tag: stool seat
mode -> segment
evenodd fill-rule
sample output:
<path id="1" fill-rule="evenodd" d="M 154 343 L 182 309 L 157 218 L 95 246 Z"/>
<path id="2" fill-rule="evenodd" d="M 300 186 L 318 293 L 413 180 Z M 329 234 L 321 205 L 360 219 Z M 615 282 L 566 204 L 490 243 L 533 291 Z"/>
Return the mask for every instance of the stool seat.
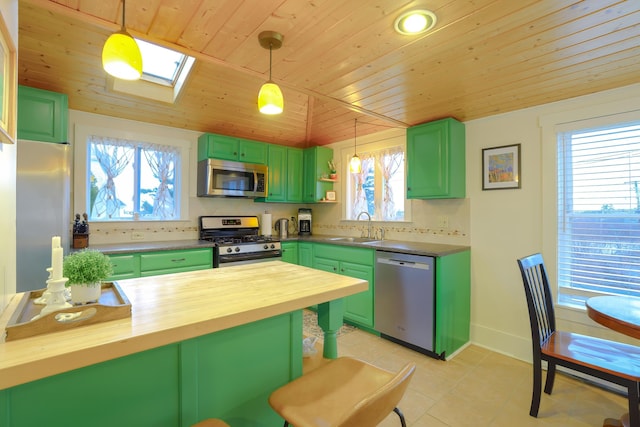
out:
<path id="1" fill-rule="evenodd" d="M 192 426 L 193 427 L 230 427 L 228 424 L 221 420 L 217 419 L 206 419 Z"/>
<path id="2" fill-rule="evenodd" d="M 347 357 L 340 357 L 298 378 L 276 390 L 269 396 L 269 404 L 285 421 L 285 425 L 339 427 L 348 426 L 375 427 L 393 411 L 397 413 L 404 427 L 404 418 L 396 406 L 403 396 L 415 369 L 415 363 L 410 363 L 397 373 L 390 372 L 359 360 Z"/>

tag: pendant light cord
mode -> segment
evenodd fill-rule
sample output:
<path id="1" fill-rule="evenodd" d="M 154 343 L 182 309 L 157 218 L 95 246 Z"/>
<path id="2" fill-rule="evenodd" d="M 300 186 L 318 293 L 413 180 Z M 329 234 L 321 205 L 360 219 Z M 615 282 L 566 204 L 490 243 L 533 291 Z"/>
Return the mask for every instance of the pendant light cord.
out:
<path id="1" fill-rule="evenodd" d="M 356 145 L 357 132 L 356 128 L 357 124 L 357 117 L 354 121 L 354 155 L 357 155 L 357 143 Z"/>
<path id="2" fill-rule="evenodd" d="M 273 80 L 272 79 L 272 48 L 273 44 L 271 41 L 269 45 L 270 56 L 269 77 L 269 81 Z"/>
<path id="3" fill-rule="evenodd" d="M 122 10 L 122 30 L 125 31 L 125 6 L 126 0 L 122 0 L 123 9 Z"/>

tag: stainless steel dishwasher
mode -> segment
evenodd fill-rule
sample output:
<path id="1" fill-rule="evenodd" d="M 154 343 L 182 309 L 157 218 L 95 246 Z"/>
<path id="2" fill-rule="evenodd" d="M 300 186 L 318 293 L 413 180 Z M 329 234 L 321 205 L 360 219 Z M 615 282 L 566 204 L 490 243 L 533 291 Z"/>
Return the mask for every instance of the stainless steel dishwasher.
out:
<path id="1" fill-rule="evenodd" d="M 418 351 L 437 357 L 434 352 L 435 304 L 434 271 L 434 257 L 376 251 L 375 280 L 375 329 L 380 332 L 383 337 Z"/>

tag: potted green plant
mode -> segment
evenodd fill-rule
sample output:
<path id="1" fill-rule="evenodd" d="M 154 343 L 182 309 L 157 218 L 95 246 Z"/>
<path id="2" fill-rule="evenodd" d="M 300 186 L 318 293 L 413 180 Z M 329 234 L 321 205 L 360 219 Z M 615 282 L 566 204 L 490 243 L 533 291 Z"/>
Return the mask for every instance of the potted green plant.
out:
<path id="1" fill-rule="evenodd" d="M 85 249 L 84 250 L 72 253 L 64 258 L 63 265 L 63 276 L 68 279 L 66 286 L 70 287 L 72 304 L 80 304 L 97 301 L 101 294 L 101 283 L 105 280 L 112 274 L 113 268 L 110 258 L 98 250 Z"/>
<path id="2" fill-rule="evenodd" d="M 335 163 L 333 159 L 332 159 L 328 161 L 329 170 L 330 170 L 329 178 L 332 179 L 336 179 L 337 177 L 337 169 Z"/>

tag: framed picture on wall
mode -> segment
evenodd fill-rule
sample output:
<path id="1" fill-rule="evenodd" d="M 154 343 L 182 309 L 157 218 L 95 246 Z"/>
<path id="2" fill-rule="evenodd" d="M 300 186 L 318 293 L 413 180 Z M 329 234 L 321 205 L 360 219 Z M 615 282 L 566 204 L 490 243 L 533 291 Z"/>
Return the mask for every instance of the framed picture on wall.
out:
<path id="1" fill-rule="evenodd" d="M 16 111 L 17 107 L 16 96 L 16 75 L 17 71 L 16 58 L 16 50 L 2 14 L 0 12 L 0 71 L 2 74 L 0 77 L 0 142 L 5 143 L 14 143 L 16 138 Z"/>
<path id="2" fill-rule="evenodd" d="M 520 177 L 521 171 L 520 148 L 520 144 L 488 148 L 482 150 L 482 158 L 483 190 L 512 189 L 517 188 L 521 188 L 521 181 Z"/>
<path id="3" fill-rule="evenodd" d="M 326 194 L 326 200 L 329 201 L 336 201 L 336 192 L 334 191 L 327 191 Z"/>

